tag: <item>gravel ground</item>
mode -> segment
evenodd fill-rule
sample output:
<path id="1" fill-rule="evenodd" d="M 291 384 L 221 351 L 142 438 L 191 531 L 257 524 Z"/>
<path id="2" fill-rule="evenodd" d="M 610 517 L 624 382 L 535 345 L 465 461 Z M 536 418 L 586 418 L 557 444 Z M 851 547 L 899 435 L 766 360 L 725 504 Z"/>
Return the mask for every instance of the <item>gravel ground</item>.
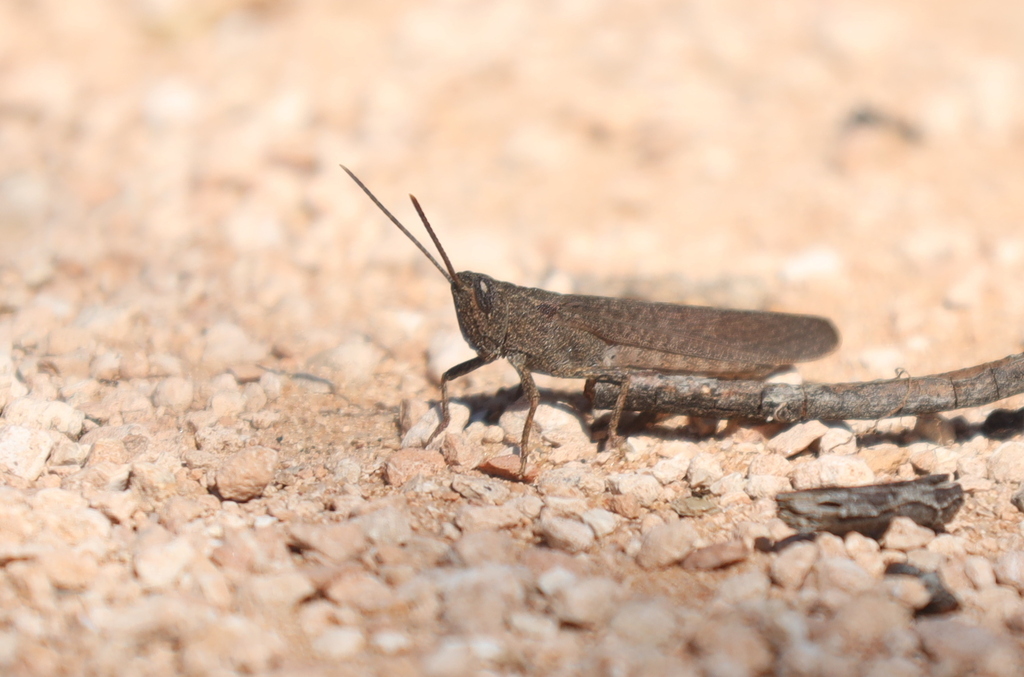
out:
<path id="1" fill-rule="evenodd" d="M 855 380 L 951 370 L 1021 351 L 1024 340 L 1024 8 L 1019 2 L 531 2 L 522 0 L 344 3 L 257 0 L 38 1 L 0 3 L 0 623 L 0 671 L 7 675 L 520 675 L 1018 675 L 1024 654 L 1024 532 L 1012 497 L 1024 480 L 1021 428 L 995 440 L 977 431 L 993 407 L 952 413 L 942 421 L 893 420 L 784 429 L 675 419 L 633 428 L 622 454 L 598 450 L 579 382 L 545 378 L 533 483 L 508 482 L 477 469 L 500 466 L 522 430 L 514 370 L 498 362 L 453 383 L 455 425 L 426 450 L 440 372 L 467 357 L 444 280 L 337 168 L 346 163 L 419 234 L 406 194 L 418 195 L 456 266 L 550 289 L 829 315 L 844 333 L 841 350 L 800 370 L 806 380 Z M 944 535 L 900 521 L 881 539 L 827 536 L 770 554 L 752 548 L 755 539 L 788 537 L 771 497 L 789 489 L 900 480 L 934 472 L 958 473 L 968 500 Z M 922 616 L 930 594 L 920 578 L 883 572 L 901 561 L 936 574 L 961 604 L 957 612 Z"/>

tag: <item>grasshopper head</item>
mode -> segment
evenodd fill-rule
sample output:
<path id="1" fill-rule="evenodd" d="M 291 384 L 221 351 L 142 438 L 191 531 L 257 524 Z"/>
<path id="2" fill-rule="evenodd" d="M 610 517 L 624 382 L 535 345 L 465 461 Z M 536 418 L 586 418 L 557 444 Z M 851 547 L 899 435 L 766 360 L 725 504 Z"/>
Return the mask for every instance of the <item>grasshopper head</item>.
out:
<path id="1" fill-rule="evenodd" d="M 452 280 L 452 292 L 460 328 L 466 341 L 483 357 L 488 358 L 498 357 L 508 330 L 508 319 L 507 300 L 500 292 L 501 283 L 486 275 L 472 272 L 460 272 Z"/>

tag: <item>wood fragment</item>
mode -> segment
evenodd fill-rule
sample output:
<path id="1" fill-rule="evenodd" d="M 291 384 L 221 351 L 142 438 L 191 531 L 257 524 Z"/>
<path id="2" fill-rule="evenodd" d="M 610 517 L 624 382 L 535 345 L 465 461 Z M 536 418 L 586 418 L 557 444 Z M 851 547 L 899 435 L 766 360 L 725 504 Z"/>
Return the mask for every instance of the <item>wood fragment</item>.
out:
<path id="1" fill-rule="evenodd" d="M 625 410 L 723 418 L 742 418 L 765 421 L 794 422 L 812 420 L 869 420 L 893 417 L 928 414 L 988 404 L 1024 392 L 1024 352 L 1000 360 L 942 374 L 853 383 L 792 385 L 768 383 L 760 380 L 733 380 L 685 375 L 643 374 L 632 377 L 628 395 L 623 406 Z M 608 409 L 614 407 L 620 390 L 617 384 L 599 381 L 587 392 L 595 409 Z"/>
<path id="2" fill-rule="evenodd" d="M 939 532 L 944 531 L 944 525 L 951 521 L 964 502 L 963 488 L 957 483 L 950 481 L 948 475 L 937 474 L 910 481 L 854 487 L 834 487 L 783 493 L 776 496 L 779 516 L 786 524 L 800 532 L 827 531 L 841 536 L 853 530 L 877 540 L 883 535 L 894 518 L 900 516 L 908 517 L 918 524 Z"/>

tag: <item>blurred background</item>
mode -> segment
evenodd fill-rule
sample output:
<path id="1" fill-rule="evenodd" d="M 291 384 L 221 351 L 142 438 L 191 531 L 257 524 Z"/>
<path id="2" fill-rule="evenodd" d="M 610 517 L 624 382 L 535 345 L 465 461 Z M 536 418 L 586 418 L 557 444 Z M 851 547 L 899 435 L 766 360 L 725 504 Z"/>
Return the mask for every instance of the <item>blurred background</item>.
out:
<path id="1" fill-rule="evenodd" d="M 433 334 L 456 328 L 448 289 L 438 274 L 337 167 L 350 166 L 415 233 L 422 233 L 406 194 L 419 197 L 455 265 L 523 285 L 820 314 L 833 318 L 845 337 L 840 353 L 803 371 L 815 379 L 889 377 L 898 366 L 916 375 L 998 358 L 1021 349 L 1024 323 L 1024 4 L 1008 1 L 800 1 L 784 3 L 654 0 L 637 2 L 493 0 L 330 2 L 325 0 L 26 0 L 0 4 L 0 228 L 5 308 L 40 307 L 31 317 L 41 331 L 93 297 L 141 312 L 150 348 L 188 353 L 194 339 L 215 322 L 233 321 L 283 355 L 307 356 L 349 334 L 367 335 L 400 364 L 416 364 Z M 17 340 L 31 341 L 32 326 L 14 327 Z"/>

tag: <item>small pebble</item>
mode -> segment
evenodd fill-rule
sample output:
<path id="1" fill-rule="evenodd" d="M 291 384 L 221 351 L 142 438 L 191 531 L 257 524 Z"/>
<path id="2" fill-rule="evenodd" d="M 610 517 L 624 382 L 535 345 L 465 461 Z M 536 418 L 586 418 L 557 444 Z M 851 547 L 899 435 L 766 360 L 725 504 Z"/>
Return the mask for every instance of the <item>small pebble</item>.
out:
<path id="1" fill-rule="evenodd" d="M 504 454 L 487 459 L 477 467 L 479 471 L 491 476 L 511 480 L 517 480 L 531 483 L 535 481 L 539 472 L 538 466 L 529 463 L 524 473 L 521 473 L 521 460 L 519 456 L 514 454 Z"/>
<path id="2" fill-rule="evenodd" d="M 279 375 L 270 371 L 265 371 L 259 379 L 259 383 L 269 401 L 273 401 L 277 399 L 281 396 L 283 389 L 283 381 Z"/>
<path id="3" fill-rule="evenodd" d="M 82 431 L 84 420 L 84 413 L 75 409 L 64 402 L 43 400 L 38 400 L 31 397 L 23 397 L 12 401 L 4 407 L 3 416 L 8 424 L 28 427 L 43 430 L 54 430 L 69 436 L 74 439 L 78 438 Z"/>
<path id="4" fill-rule="evenodd" d="M 315 593 L 316 589 L 305 574 L 294 571 L 283 571 L 274 573 L 255 574 L 245 579 L 239 591 L 240 596 L 251 603 L 281 612 L 290 612 L 301 602 Z"/>
<path id="5" fill-rule="evenodd" d="M 823 423 L 816 420 L 796 424 L 769 440 L 766 446 L 769 451 L 788 457 L 804 451 L 821 438 L 831 429 Z"/>
<path id="6" fill-rule="evenodd" d="M 733 540 L 694 550 L 682 560 L 682 567 L 686 569 L 711 570 L 725 567 L 745 560 L 750 554 L 743 540 Z"/>
<path id="7" fill-rule="evenodd" d="M 326 379 L 338 387 L 347 387 L 364 383 L 371 378 L 384 355 L 383 351 L 366 338 L 356 335 L 337 347 L 316 354 L 307 361 L 306 368 L 310 374 Z"/>
<path id="8" fill-rule="evenodd" d="M 535 613 L 523 612 L 512 613 L 509 619 L 509 627 L 515 632 L 528 638 L 538 640 L 551 640 L 558 634 L 558 623 L 550 617 Z"/>
<path id="9" fill-rule="evenodd" d="M 17 425 L 0 425 L 0 469 L 29 481 L 34 481 L 41 475 L 47 461 L 56 444 L 46 431 Z"/>
<path id="10" fill-rule="evenodd" d="M 1003 443 L 993 451 L 987 462 L 989 478 L 997 482 L 1018 483 L 1024 482 L 1024 442 L 1013 441 Z"/>
<path id="11" fill-rule="evenodd" d="M 823 629 L 825 641 L 846 651 L 860 653 L 867 652 L 880 645 L 887 637 L 892 638 L 898 631 L 911 627 L 911 610 L 898 602 L 876 595 L 862 595 L 851 600 L 839 608 Z"/>
<path id="12" fill-rule="evenodd" d="M 996 560 L 993 568 L 996 581 L 1000 584 L 1009 586 L 1014 588 L 1019 592 L 1024 593 L 1024 550 L 1015 550 L 1001 554 Z"/>
<path id="13" fill-rule="evenodd" d="M 664 459 L 655 464 L 651 472 L 656 479 L 663 484 L 668 484 L 684 479 L 689 468 L 691 459 L 684 454 L 679 454 Z"/>
<path id="14" fill-rule="evenodd" d="M 78 551 L 67 548 L 61 548 L 43 554 L 38 560 L 53 585 L 58 589 L 79 592 L 88 589 L 98 575 L 99 567 L 96 557 L 88 551 Z"/>
<path id="15" fill-rule="evenodd" d="M 412 535 L 412 529 L 407 511 L 394 507 L 385 507 L 360 516 L 356 521 L 362 529 L 367 539 L 375 545 L 400 545 L 408 541 Z"/>
<path id="16" fill-rule="evenodd" d="M 801 587 L 804 581 L 818 559 L 818 548 L 812 542 L 800 542 L 787 547 L 772 560 L 770 566 L 770 575 L 773 581 L 785 590 L 795 590 Z"/>
<path id="17" fill-rule="evenodd" d="M 863 459 L 855 456 L 827 455 L 797 465 L 791 477 L 794 489 L 799 490 L 813 489 L 824 487 L 843 487 L 867 485 L 875 481 L 874 473 Z"/>
<path id="18" fill-rule="evenodd" d="M 136 491 L 141 500 L 152 506 L 163 502 L 177 493 L 178 489 L 177 479 L 170 469 L 151 463 L 133 463 L 129 480 L 129 487 Z"/>
<path id="19" fill-rule="evenodd" d="M 558 589 L 551 597 L 551 610 L 562 623 L 580 627 L 594 627 L 604 623 L 615 613 L 622 591 L 618 583 L 608 578 L 594 577 L 574 581 Z"/>
<path id="20" fill-rule="evenodd" d="M 705 452 L 701 452 L 692 458 L 687 473 L 687 481 L 694 489 L 705 489 L 715 482 L 722 478 L 725 474 L 720 464 L 716 455 Z"/>
<path id="21" fill-rule="evenodd" d="M 411 638 L 407 633 L 393 630 L 383 630 L 374 633 L 371 637 L 370 642 L 371 646 L 382 654 L 389 655 L 394 655 L 403 653 L 408 651 L 414 646 Z"/>
<path id="22" fill-rule="evenodd" d="M 89 496 L 89 506 L 99 511 L 113 521 L 120 524 L 126 524 L 135 512 L 141 508 L 141 503 L 134 491 L 97 491 Z"/>
<path id="23" fill-rule="evenodd" d="M 931 660 L 942 666 L 946 674 L 957 675 L 975 674 L 1008 677 L 1018 675 L 1022 657 L 1014 641 L 1007 637 L 998 637 L 989 629 L 949 618 L 922 619 L 917 625 L 916 631 L 921 640 L 922 647 Z"/>
<path id="24" fill-rule="evenodd" d="M 147 589 L 164 589 L 172 586 L 184 572 L 197 553 L 187 539 L 180 537 L 169 541 L 141 546 L 134 554 L 134 569 L 141 584 Z"/>
<path id="25" fill-rule="evenodd" d="M 821 454 L 829 454 L 848 455 L 858 453 L 856 437 L 852 430 L 844 427 L 834 426 L 830 426 L 823 436 L 819 439 L 818 446 Z"/>
<path id="26" fill-rule="evenodd" d="M 403 437 L 401 444 L 403 448 L 424 447 L 430 437 L 437 429 L 441 419 L 440 404 L 427 410 L 420 420 L 413 425 Z M 454 401 L 449 403 L 449 409 L 451 420 L 445 431 L 438 433 L 438 437 L 432 440 L 432 444 L 436 443 L 439 447 L 441 443 L 441 438 L 448 432 L 459 433 L 465 428 L 469 420 L 471 412 L 468 406 Z"/>
<path id="27" fill-rule="evenodd" d="M 278 461 L 278 453 L 266 447 L 248 447 L 231 455 L 216 470 L 216 484 L 218 492 L 223 499 L 244 502 L 260 496 L 269 483 L 273 480 Z"/>
<path id="28" fill-rule="evenodd" d="M 610 624 L 611 629 L 620 637 L 631 643 L 642 645 L 667 645 L 672 641 L 676 628 L 676 615 L 672 606 L 664 600 L 641 600 L 636 599 L 625 602 L 617 611 Z"/>
<path id="29" fill-rule="evenodd" d="M 651 569 L 665 567 L 680 561 L 692 551 L 698 535 L 691 520 L 682 519 L 658 526 L 652 529 L 644 536 L 641 548 L 636 558 L 639 565 L 646 569 Z"/>
<path id="30" fill-rule="evenodd" d="M 905 552 L 925 547 L 935 538 L 935 533 L 931 530 L 917 524 L 907 517 L 900 516 L 893 519 L 881 542 L 884 547 Z"/>
<path id="31" fill-rule="evenodd" d="M 456 631 L 479 634 L 495 634 L 504 629 L 506 617 L 515 611 L 521 610 L 526 594 L 525 585 L 520 572 L 509 566 L 493 564 L 453 571 L 441 578 L 444 620 Z"/>
<path id="32" fill-rule="evenodd" d="M 599 508 L 585 510 L 581 515 L 582 521 L 591 528 L 597 537 L 604 537 L 614 532 L 620 522 L 620 518 L 613 512 Z"/>
<path id="33" fill-rule="evenodd" d="M 871 589 L 875 584 L 875 578 L 868 573 L 865 569 L 853 561 L 844 557 L 827 557 L 817 561 L 812 570 L 816 580 L 816 585 L 825 594 L 833 591 L 848 595 L 854 595 Z"/>
<path id="34" fill-rule="evenodd" d="M 332 524 L 291 523 L 287 528 L 293 544 L 302 549 L 314 550 L 333 562 L 343 562 L 353 559 L 366 549 L 366 539 L 362 529 L 357 524 L 350 522 Z"/>
<path id="35" fill-rule="evenodd" d="M 747 473 L 748 477 L 759 475 L 765 475 L 783 477 L 788 477 L 794 467 L 794 463 L 780 454 L 769 454 L 761 453 L 754 456 L 747 468 Z"/>
<path id="36" fill-rule="evenodd" d="M 349 659 L 362 652 L 366 644 L 364 632 L 360 629 L 348 627 L 330 627 L 312 641 L 312 648 L 319 656 L 332 661 L 339 661 Z"/>
<path id="37" fill-rule="evenodd" d="M 452 477 L 451 488 L 465 498 L 474 501 L 491 505 L 499 505 L 505 503 L 510 498 L 510 491 L 504 483 L 490 478 L 458 475 Z"/>
<path id="38" fill-rule="evenodd" d="M 925 584 L 919 577 L 907 575 L 886 575 L 883 582 L 886 593 L 894 600 L 913 610 L 919 610 L 928 605 L 931 600 L 932 596 Z"/>
<path id="39" fill-rule="evenodd" d="M 91 377 L 98 380 L 115 381 L 120 377 L 120 368 L 121 360 L 119 354 L 111 352 L 104 352 L 94 358 L 91 362 L 89 368 L 89 373 Z"/>
<path id="40" fill-rule="evenodd" d="M 649 507 L 661 497 L 662 489 L 660 482 L 651 475 L 639 473 L 620 473 L 609 476 L 607 482 L 613 493 L 621 495 L 629 495 L 635 497 L 641 506 Z"/>
<path id="41" fill-rule="evenodd" d="M 390 486 L 402 486 L 415 477 L 420 476 L 429 478 L 444 474 L 447 468 L 444 458 L 439 452 L 425 449 L 407 448 L 392 453 L 386 461 L 384 471 L 384 479 Z"/>
<path id="42" fill-rule="evenodd" d="M 455 524 L 464 532 L 489 531 L 503 529 L 519 525 L 524 522 L 524 515 L 513 505 L 506 504 L 499 506 L 480 506 L 466 505 L 459 509 L 455 518 Z"/>
<path id="43" fill-rule="evenodd" d="M 224 391 L 222 390 L 215 393 L 211 396 L 208 407 L 218 418 L 228 418 L 235 417 L 245 411 L 246 404 L 245 397 L 239 391 Z"/>
<path id="44" fill-rule="evenodd" d="M 586 524 L 578 521 L 560 517 L 542 517 L 538 525 L 538 529 L 541 536 L 550 547 L 572 553 L 582 552 L 592 547 L 595 541 L 594 531 Z"/>
<path id="45" fill-rule="evenodd" d="M 553 447 L 546 456 L 547 461 L 555 465 L 597 457 L 597 447 L 590 439 L 589 430 L 579 413 L 565 405 L 542 402 L 536 410 L 533 424 L 543 440 Z M 521 441 L 524 424 L 529 405 L 525 400 L 521 399 L 504 411 L 499 420 L 499 426 L 504 430 L 506 443 L 518 445 Z M 530 444 L 535 444 L 539 441 L 535 436 Z"/>
<path id="46" fill-rule="evenodd" d="M 391 607 L 395 604 L 395 597 L 392 589 L 376 576 L 359 570 L 342 569 L 337 575 L 332 578 L 323 591 L 325 597 L 339 605 L 351 607 L 363 613 L 376 613 Z"/>
<path id="47" fill-rule="evenodd" d="M 511 535 L 503 531 L 478 531 L 466 533 L 451 546 L 464 566 L 473 567 L 491 562 L 500 563 L 507 563 L 511 561 L 519 550 L 521 546 Z"/>
<path id="48" fill-rule="evenodd" d="M 742 485 L 743 491 L 752 499 L 773 498 L 779 494 L 792 491 L 793 487 L 789 479 L 783 476 L 769 475 L 750 475 Z"/>
<path id="49" fill-rule="evenodd" d="M 445 461 L 449 466 L 473 469 L 481 465 L 488 456 L 488 451 L 482 443 L 472 441 L 465 433 L 449 431 L 443 436 L 440 449 Z M 500 448 L 499 453 L 505 452 L 505 448 Z"/>
<path id="50" fill-rule="evenodd" d="M 976 589 L 981 590 L 996 585 L 997 581 L 993 565 L 989 559 L 981 556 L 974 555 L 964 559 L 964 573 Z"/>
<path id="51" fill-rule="evenodd" d="M 702 667 L 707 675 L 754 675 L 769 674 L 773 655 L 767 639 L 754 628 L 738 619 L 730 618 L 716 618 L 704 623 L 697 628 L 691 641 L 701 657 Z"/>
<path id="52" fill-rule="evenodd" d="M 172 376 L 180 376 L 183 371 L 181 361 L 178 357 L 164 353 L 157 353 L 149 357 L 149 377 L 160 378 Z"/>
<path id="53" fill-rule="evenodd" d="M 256 363 L 263 359 L 268 353 L 268 347 L 251 339 L 242 328 L 237 325 L 227 322 L 221 322 L 210 327 L 207 331 L 205 337 L 205 345 L 201 360 L 212 369 L 222 369 L 240 362 Z"/>
<path id="54" fill-rule="evenodd" d="M 937 447 L 929 443 L 916 443 L 907 449 L 910 453 L 909 460 L 917 472 L 923 474 L 949 474 L 956 471 L 959 458 L 959 453 L 951 449 L 943 447 Z"/>
<path id="55" fill-rule="evenodd" d="M 715 597 L 716 605 L 728 608 L 764 601 L 772 583 L 767 574 L 757 570 L 739 573 L 724 580 L 719 588 Z"/>
<path id="56" fill-rule="evenodd" d="M 742 473 L 736 472 L 725 474 L 722 478 L 711 484 L 708 488 L 712 495 L 722 497 L 729 495 L 744 493 L 744 486 L 746 482 Z M 728 504 L 723 500 L 722 505 Z"/>

